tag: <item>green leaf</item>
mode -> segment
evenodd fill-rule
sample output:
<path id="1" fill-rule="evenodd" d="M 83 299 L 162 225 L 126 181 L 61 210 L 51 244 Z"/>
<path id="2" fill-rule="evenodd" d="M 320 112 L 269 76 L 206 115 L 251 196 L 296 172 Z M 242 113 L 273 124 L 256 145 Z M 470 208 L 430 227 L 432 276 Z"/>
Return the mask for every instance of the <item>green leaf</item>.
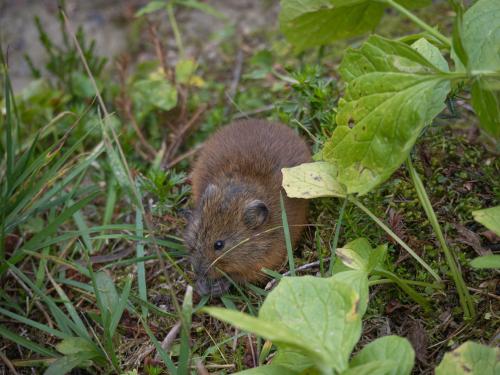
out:
<path id="1" fill-rule="evenodd" d="M 351 270 L 349 271 L 345 271 L 334 274 L 331 279 L 336 283 L 343 283 L 349 286 L 356 291 L 359 296 L 359 300 L 357 308 L 358 312 L 361 317 L 365 314 L 368 304 L 369 294 L 367 274 L 365 271 L 355 270 Z"/>
<path id="2" fill-rule="evenodd" d="M 191 78 L 194 74 L 197 68 L 196 62 L 192 59 L 182 59 L 177 62 L 175 68 L 176 82 L 183 84 L 188 84 Z"/>
<path id="3" fill-rule="evenodd" d="M 410 46 L 422 55 L 438 69 L 445 72 L 449 72 L 449 67 L 447 62 L 437 47 L 430 43 L 424 38 L 420 38 Z"/>
<path id="4" fill-rule="evenodd" d="M 496 234 L 500 236 L 500 206 L 497 206 L 489 208 L 480 210 L 473 211 L 472 214 L 475 220 L 483 225 L 492 231 Z"/>
<path id="5" fill-rule="evenodd" d="M 352 269 L 357 270 L 366 271 L 368 267 L 368 260 L 364 258 L 354 250 L 347 248 L 337 248 L 336 254 L 342 262 L 343 264 Z"/>
<path id="6" fill-rule="evenodd" d="M 486 255 L 474 258 L 470 263 L 470 264 L 473 268 L 480 269 L 500 269 L 500 255 L 496 254 L 492 255 Z"/>
<path id="7" fill-rule="evenodd" d="M 500 361 L 497 359 L 500 358 L 500 348 L 493 348 L 468 341 L 460 346 L 451 353 L 446 353 L 442 361 L 436 369 L 436 375 L 467 375 L 471 374 L 488 375 L 496 375 L 500 373 Z"/>
<path id="8" fill-rule="evenodd" d="M 335 168 L 331 163 L 323 162 L 315 162 L 313 163 L 306 163 L 295 167 L 282 169 L 283 176 L 283 180 L 282 184 L 288 196 L 292 198 L 303 198 L 308 199 L 328 196 L 345 197 L 345 189 L 334 179 L 337 173 Z"/>
<path id="9" fill-rule="evenodd" d="M 500 139 L 500 91 L 498 90 L 494 91 L 487 88 L 487 80 L 478 77 L 472 85 L 472 105 L 480 121 L 481 128 L 492 137 L 496 139 Z M 498 68 L 500 69 L 500 64 Z"/>
<path id="10" fill-rule="evenodd" d="M 388 360 L 382 360 L 384 361 L 377 360 L 361 365 L 351 368 L 346 371 L 342 372 L 341 375 L 383 375 L 390 374 L 393 368 L 395 368 L 399 365 L 396 361 Z"/>
<path id="11" fill-rule="evenodd" d="M 480 120 L 480 124 L 484 131 L 496 139 L 500 139 L 500 91 L 489 89 L 486 78 L 481 77 L 481 71 L 499 71 L 500 65 L 500 2 L 496 0 L 479 0 L 464 13 L 460 34 L 455 37 L 460 39 L 464 51 L 454 51 L 456 56 L 459 52 L 467 55 L 467 70 L 477 77 L 472 86 L 472 105 Z"/>
<path id="12" fill-rule="evenodd" d="M 73 368 L 80 367 L 88 367 L 92 364 L 89 360 L 93 358 L 92 353 L 86 352 L 81 352 L 81 353 L 69 355 L 60 358 L 51 364 L 44 373 L 44 375 L 61 375 L 70 373 Z"/>
<path id="13" fill-rule="evenodd" d="M 299 51 L 311 47 L 323 45 L 338 40 L 364 34 L 374 29 L 380 21 L 387 5 L 382 2 L 370 0 L 282 0 L 279 18 L 281 30 L 290 42 L 296 46 Z M 431 0 L 401 0 L 397 2 L 405 6 L 419 7 L 429 5 Z"/>
<path id="14" fill-rule="evenodd" d="M 271 341 L 277 346 L 279 351 L 292 349 L 309 357 L 319 369 L 334 368 L 337 372 L 346 369 L 350 354 L 360 335 L 361 329 L 361 317 L 358 310 L 359 304 L 359 297 L 350 286 L 332 279 L 325 279 L 306 276 L 302 277 L 286 277 L 281 280 L 279 285 L 269 294 L 261 308 L 258 319 L 232 310 L 216 308 L 206 308 L 205 311 L 219 319 L 229 322 L 242 330 L 253 332 Z"/>
<path id="15" fill-rule="evenodd" d="M 463 46 L 468 56 L 468 68 L 471 70 L 498 70 L 500 65 L 500 2 L 497 0 L 478 0 L 465 13 L 463 19 L 463 28 L 461 36 Z"/>
<path id="16" fill-rule="evenodd" d="M 280 322 L 300 337 L 302 342 L 312 345 L 316 352 L 320 354 L 325 365 L 332 367 L 339 371 L 346 368 L 349 356 L 360 335 L 361 323 L 361 316 L 359 312 L 359 297 L 349 285 L 339 283 L 332 279 L 323 279 L 307 276 L 294 278 L 285 277 L 281 280 L 279 286 L 268 295 L 259 313 L 259 318 L 275 323 Z"/>
<path id="17" fill-rule="evenodd" d="M 65 339 L 55 346 L 56 348 L 61 354 L 68 355 L 74 354 L 82 352 L 87 352 L 94 353 L 96 356 L 100 354 L 97 352 L 96 347 L 93 343 L 86 339 L 78 337 L 70 337 Z"/>
<path id="18" fill-rule="evenodd" d="M 344 98 L 340 100 L 337 117 L 337 126 L 331 138 L 324 147 L 323 156 L 325 160 L 334 164 L 338 168 L 337 182 L 346 186 L 347 193 L 365 194 L 388 178 L 405 160 L 421 131 L 445 106 L 444 102 L 450 89 L 450 84 L 445 75 L 421 54 L 405 44 L 372 35 L 358 50 L 349 50 L 343 60 L 340 69 L 341 75 L 347 83 Z"/>
<path id="19" fill-rule="evenodd" d="M 283 366 L 274 364 L 274 359 L 272 365 L 261 366 L 236 373 L 242 375 L 291 375 L 300 374 L 300 371 L 295 371 L 288 367 Z"/>
<path id="20" fill-rule="evenodd" d="M 354 375 L 357 366 L 361 366 L 376 361 L 384 361 L 391 360 L 393 365 L 389 368 L 382 372 L 376 372 L 376 374 L 385 375 L 403 375 L 410 374 L 414 365 L 414 359 L 415 355 L 412 347 L 408 340 L 404 338 L 396 336 L 386 336 L 377 339 L 365 346 L 352 360 L 350 366 L 352 369 Z"/>
<path id="21" fill-rule="evenodd" d="M 143 105 L 150 105 L 156 108 L 166 111 L 170 110 L 177 105 L 177 91 L 175 87 L 163 77 L 156 77 L 148 79 L 140 80 L 134 83 L 132 96 L 134 100 L 134 104 L 137 108 Z"/>
<path id="22" fill-rule="evenodd" d="M 110 322 L 111 317 L 115 311 L 119 306 L 119 297 L 114 283 L 112 279 L 108 273 L 104 271 L 100 271 L 95 274 L 95 281 L 96 285 L 104 311 L 101 311 L 105 322 Z"/>

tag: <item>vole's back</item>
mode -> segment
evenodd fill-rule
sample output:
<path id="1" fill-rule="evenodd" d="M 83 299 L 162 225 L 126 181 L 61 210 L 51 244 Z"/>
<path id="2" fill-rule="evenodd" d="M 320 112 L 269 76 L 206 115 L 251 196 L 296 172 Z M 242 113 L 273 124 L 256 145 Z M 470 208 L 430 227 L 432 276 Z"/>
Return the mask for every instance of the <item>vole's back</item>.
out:
<path id="1" fill-rule="evenodd" d="M 196 162 L 193 172 L 193 195 L 196 203 L 208 184 L 222 180 L 234 179 L 243 182 L 256 183 L 269 189 L 269 193 L 280 189 L 282 177 L 281 168 L 293 166 L 310 161 L 311 156 L 308 148 L 304 141 L 291 129 L 284 125 L 260 120 L 239 121 L 224 127 L 213 135 L 206 143 Z"/>

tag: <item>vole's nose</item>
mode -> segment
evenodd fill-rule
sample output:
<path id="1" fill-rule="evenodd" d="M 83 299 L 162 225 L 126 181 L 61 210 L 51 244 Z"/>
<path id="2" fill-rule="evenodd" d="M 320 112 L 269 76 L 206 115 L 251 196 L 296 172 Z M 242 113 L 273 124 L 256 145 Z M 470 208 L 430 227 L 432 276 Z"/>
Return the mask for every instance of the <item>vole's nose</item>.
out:
<path id="1" fill-rule="evenodd" d="M 218 279 L 214 280 L 207 278 L 200 278 L 196 280 L 195 288 L 196 292 L 202 296 L 209 295 L 213 297 L 217 297 L 225 293 L 229 289 L 231 285 L 229 281 L 225 279 Z"/>

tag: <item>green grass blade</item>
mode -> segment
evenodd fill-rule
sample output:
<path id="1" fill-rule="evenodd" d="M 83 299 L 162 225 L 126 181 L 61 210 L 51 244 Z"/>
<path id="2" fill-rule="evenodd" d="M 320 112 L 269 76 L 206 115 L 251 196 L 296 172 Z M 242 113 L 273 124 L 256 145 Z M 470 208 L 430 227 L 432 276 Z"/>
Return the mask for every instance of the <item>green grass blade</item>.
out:
<path id="1" fill-rule="evenodd" d="M 50 335 L 63 339 L 67 338 L 72 336 L 53 328 L 49 326 L 30 319 L 23 316 L 19 314 L 12 312 L 0 307 L 0 314 L 15 320 L 20 323 L 25 325 L 30 326 L 36 329 L 47 333 Z"/>
<path id="2" fill-rule="evenodd" d="M 283 227 L 287 252 L 288 260 L 290 271 L 291 276 L 296 276 L 295 269 L 295 265 L 292 246 L 290 233 L 288 223 L 286 211 L 282 194 L 280 192 L 280 203 L 282 218 Z"/>
<path id="3" fill-rule="evenodd" d="M 147 301 L 147 292 L 145 272 L 145 263 L 140 261 L 137 265 L 137 274 L 138 290 L 140 298 Z M 143 222 L 142 210 L 138 207 L 136 209 L 136 234 L 138 238 L 142 238 L 144 233 Z M 144 243 L 139 240 L 136 246 L 136 258 L 144 257 Z M 141 309 L 143 318 L 147 318 L 148 311 L 146 307 L 142 306 Z"/>
<path id="4" fill-rule="evenodd" d="M 464 316 L 467 318 L 473 318 L 476 313 L 475 304 L 471 297 L 456 260 L 456 254 L 448 247 L 436 215 L 422 181 L 420 177 L 414 168 L 410 158 L 407 159 L 407 164 L 411 179 L 414 185 L 420 202 L 433 228 L 437 238 L 445 255 L 446 261 L 449 267 L 456 286 L 462 308 L 464 311 Z"/>
<path id="5" fill-rule="evenodd" d="M 129 300 L 129 296 L 132 284 L 132 278 L 129 274 L 126 281 L 121 295 L 119 299 L 119 302 L 114 311 L 111 317 L 110 327 L 109 328 L 110 335 L 112 338 L 114 334 Z"/>
<path id="6" fill-rule="evenodd" d="M 44 245 L 40 246 L 43 240 L 56 232 L 60 225 L 72 216 L 76 212 L 96 198 L 98 192 L 90 195 L 64 210 L 61 214 L 52 220 L 44 229 L 33 236 L 28 242 L 23 245 L 21 249 L 16 250 L 9 260 L 9 264 L 15 265 L 24 258 L 26 254 L 21 250 L 32 250 L 36 248 L 45 247 Z M 5 263 L 0 265 L 0 276 L 8 269 L 8 265 Z"/>
<path id="7" fill-rule="evenodd" d="M 334 239 L 333 239 L 331 251 L 330 262 L 328 272 L 328 276 L 332 276 L 333 272 L 333 268 L 335 261 L 336 252 L 340 235 L 340 232 L 343 218 L 348 199 L 346 198 L 343 203 L 339 212 L 339 217 L 336 224 L 335 231 Z"/>
<path id="8" fill-rule="evenodd" d="M 33 342 L 11 331 L 2 325 L 0 325 L 0 336 L 1 336 L 8 340 L 26 348 L 32 351 L 41 355 L 47 356 L 56 358 L 60 356 L 54 351 L 50 349 Z"/>
<path id="9" fill-rule="evenodd" d="M 188 285 L 186 291 L 182 307 L 182 317 L 181 338 L 180 355 L 179 353 L 178 374 L 181 375 L 188 375 L 189 371 L 190 357 L 191 353 L 189 344 L 192 319 L 193 308 L 193 304 L 192 297 L 193 291 L 192 287 Z"/>
<path id="10" fill-rule="evenodd" d="M 56 304 L 52 298 L 44 291 L 34 285 L 34 283 L 15 266 L 7 262 L 9 269 L 19 277 L 33 292 L 37 296 L 48 306 L 52 314 L 58 325 L 58 328 L 68 335 L 72 336 L 79 331 L 79 327 L 69 318 L 66 315 Z"/>

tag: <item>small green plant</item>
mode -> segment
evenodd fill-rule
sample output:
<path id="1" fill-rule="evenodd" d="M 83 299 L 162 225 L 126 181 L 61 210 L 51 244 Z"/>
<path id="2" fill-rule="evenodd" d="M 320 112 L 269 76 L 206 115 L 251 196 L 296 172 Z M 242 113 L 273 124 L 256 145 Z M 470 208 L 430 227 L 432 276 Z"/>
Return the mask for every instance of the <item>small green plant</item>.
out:
<path id="1" fill-rule="evenodd" d="M 407 36 L 399 40 L 393 40 L 373 35 L 357 49 L 348 49 L 340 66 L 340 73 L 346 85 L 344 97 L 340 99 L 336 117 L 337 127 L 316 158 L 327 164 L 308 164 L 309 174 L 299 167 L 286 170 L 283 185 L 290 197 L 309 198 L 320 196 L 346 197 L 355 202 L 354 195 L 365 195 L 390 177 L 397 168 L 406 160 L 419 199 L 440 243 L 457 290 L 465 318 L 472 318 L 475 314 L 475 307 L 458 266 L 453 250 L 447 244 L 421 179 L 413 167 L 409 155 L 420 134 L 445 107 L 445 101 L 453 87 L 470 87 L 472 102 L 486 137 L 495 144 L 500 137 L 500 92 L 497 85 L 500 80 L 499 34 L 490 31 L 499 27 L 500 2 L 493 0 L 479 0 L 465 12 L 461 1 L 449 1 L 456 13 L 454 33 L 451 40 L 415 16 L 406 6 L 426 6 L 430 1 L 395 1 L 391 0 L 369 1 L 313 1 L 305 3 L 297 0 L 283 0 L 280 18 L 282 30 L 290 41 L 300 50 L 316 45 L 325 45 L 333 40 L 366 33 L 379 23 L 386 7 L 392 7 L 424 29 L 424 34 Z M 407 247 L 403 246 L 440 282 L 439 277 Z M 449 52 L 455 65 L 451 70 L 441 51 Z"/>
<path id="2" fill-rule="evenodd" d="M 178 207 L 182 201 L 186 198 L 190 190 L 189 186 L 183 183 L 186 181 L 186 173 L 177 173 L 172 170 L 167 171 L 159 170 L 151 170 L 147 177 L 143 177 L 141 180 L 142 189 L 152 194 L 156 201 L 151 211 L 156 215 L 161 216 L 169 212 L 171 212 L 174 207 Z"/>

